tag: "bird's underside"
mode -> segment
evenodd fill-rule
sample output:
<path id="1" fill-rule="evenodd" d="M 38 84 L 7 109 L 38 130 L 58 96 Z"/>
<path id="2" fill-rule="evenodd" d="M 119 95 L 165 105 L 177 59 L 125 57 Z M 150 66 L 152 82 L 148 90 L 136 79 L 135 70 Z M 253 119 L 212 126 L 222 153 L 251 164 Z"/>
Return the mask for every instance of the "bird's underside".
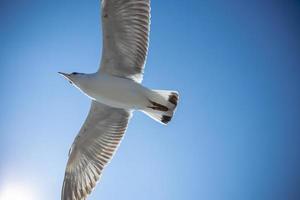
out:
<path id="1" fill-rule="evenodd" d="M 65 174 L 62 190 L 62 200 L 81 200 L 86 199 L 88 195 L 92 190 L 99 179 L 103 169 L 111 159 L 119 144 L 125 132 L 131 112 L 127 110 L 110 107 L 98 102 L 93 101 L 88 116 L 74 142 L 71 148 Z M 150 19 L 150 0 L 102 0 L 101 5 L 101 12 L 103 39 L 102 57 L 101 66 L 98 72 L 131 79 L 137 82 L 141 82 L 143 74 L 143 70 L 148 48 L 148 43 Z"/>
<path id="2" fill-rule="evenodd" d="M 91 104 L 91 108 L 87 117 L 73 143 L 69 153 L 69 157 L 66 168 L 61 197 L 62 200 L 85 200 L 95 186 L 101 175 L 103 170 L 111 159 L 120 144 L 127 127 L 130 118 L 132 114 L 132 110 L 127 108 L 115 107 L 107 103 L 94 99 Z M 102 0 L 101 5 L 101 12 L 103 39 L 103 44 L 101 65 L 97 73 L 129 80 L 137 84 L 141 83 L 143 76 L 144 66 L 148 48 L 150 17 L 150 0 Z M 149 90 L 145 97 L 146 101 L 145 106 L 141 110 L 154 119 L 164 124 L 168 123 L 172 117 L 178 101 L 178 94 L 176 91 L 154 90 Z"/>

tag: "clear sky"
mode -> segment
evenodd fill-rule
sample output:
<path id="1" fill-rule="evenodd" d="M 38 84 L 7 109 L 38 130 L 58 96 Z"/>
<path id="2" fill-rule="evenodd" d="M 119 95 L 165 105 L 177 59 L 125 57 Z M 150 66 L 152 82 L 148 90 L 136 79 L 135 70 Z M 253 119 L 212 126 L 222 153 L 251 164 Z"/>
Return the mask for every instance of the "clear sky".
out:
<path id="1" fill-rule="evenodd" d="M 300 1 L 265 1 L 163 0 L 152 0 L 152 20 L 149 52 L 143 84 L 153 89 L 175 89 L 180 92 L 181 100 L 172 122 L 167 126 L 163 126 L 141 113 L 135 113 L 120 147 L 109 166 L 105 169 L 101 181 L 89 199 L 122 200 L 132 199 L 147 200 L 159 199 L 164 200 L 293 200 L 300 199 L 300 45 Z M 48 200 L 59 199 L 69 147 L 87 115 L 91 101 L 67 83 L 57 72 L 92 72 L 97 71 L 101 52 L 102 38 L 99 20 L 99 2 L 95 0 L 49 1 L 15 0 L 0 2 L 0 89 L 1 93 L 0 138 L 0 193 L 11 188 L 17 195 L 24 187 L 33 194 L 32 200 Z"/>

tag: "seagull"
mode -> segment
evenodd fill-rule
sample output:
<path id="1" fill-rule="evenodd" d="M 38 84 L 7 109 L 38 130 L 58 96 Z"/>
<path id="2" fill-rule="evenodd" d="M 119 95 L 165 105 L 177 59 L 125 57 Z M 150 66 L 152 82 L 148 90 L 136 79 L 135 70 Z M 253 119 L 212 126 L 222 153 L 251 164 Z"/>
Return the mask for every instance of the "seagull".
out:
<path id="1" fill-rule="evenodd" d="M 68 73 L 58 72 L 74 86 L 91 99 L 91 105 L 90 110 L 86 119 L 74 141 L 70 149 L 62 189 L 61 200 L 85 200 L 94 188 L 100 177 L 104 168 L 112 158 L 122 139 L 133 111 L 139 111 L 143 112 L 155 120 L 163 124 L 167 124 L 171 120 L 178 102 L 179 96 L 178 91 L 162 90 L 153 90 L 145 87 L 141 84 L 143 76 L 144 67 L 148 49 L 150 22 L 150 0 L 102 0 L 101 5 L 101 12 L 103 39 L 102 59 L 98 71 L 90 74 L 74 72 L 69 74 Z"/>

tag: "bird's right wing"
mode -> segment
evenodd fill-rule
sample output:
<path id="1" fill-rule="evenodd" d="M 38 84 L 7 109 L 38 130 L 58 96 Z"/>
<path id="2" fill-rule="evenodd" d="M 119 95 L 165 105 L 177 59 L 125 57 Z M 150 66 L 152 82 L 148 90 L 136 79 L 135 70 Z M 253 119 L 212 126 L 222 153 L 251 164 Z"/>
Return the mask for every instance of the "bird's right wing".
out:
<path id="1" fill-rule="evenodd" d="M 69 157 L 65 173 L 65 176 L 63 184 L 61 200 L 81 200 L 85 199 L 95 186 L 100 176 L 103 169 L 110 160 L 115 152 L 122 138 L 127 127 L 127 125 L 131 115 L 131 111 L 129 111 L 122 109 L 113 108 L 97 102 L 93 101 L 87 118 L 75 140 L 70 150 Z"/>

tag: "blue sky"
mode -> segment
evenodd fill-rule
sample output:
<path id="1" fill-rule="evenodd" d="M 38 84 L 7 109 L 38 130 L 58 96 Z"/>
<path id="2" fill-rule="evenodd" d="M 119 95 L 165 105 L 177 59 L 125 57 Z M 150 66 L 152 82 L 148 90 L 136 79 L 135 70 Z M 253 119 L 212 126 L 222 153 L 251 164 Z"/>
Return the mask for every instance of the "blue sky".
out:
<path id="1" fill-rule="evenodd" d="M 300 52 L 300 5 L 298 1 L 205 1 L 194 0 L 176 1 L 166 0 L 162 1 L 152 0 L 152 20 L 149 52 L 143 85 L 155 89 L 177 89 L 182 97 L 173 121 L 167 126 L 162 126 L 141 113 L 135 113 L 121 146 L 109 166 L 105 169 L 101 181 L 89 199 L 124 200 L 128 199 L 163 200 L 201 199 L 210 200 L 272 200 L 299 199 L 300 173 L 300 122 Z M 102 37 L 99 21 L 99 4 L 98 0 L 84 1 L 15 1 L 0 2 L 0 64 L 1 68 L 0 81 L 1 100 L 0 131 L 0 191 L 8 184 L 31 185 L 44 200 L 59 199 L 68 150 L 88 112 L 90 101 L 58 75 L 58 71 L 95 72 L 100 61 Z"/>

